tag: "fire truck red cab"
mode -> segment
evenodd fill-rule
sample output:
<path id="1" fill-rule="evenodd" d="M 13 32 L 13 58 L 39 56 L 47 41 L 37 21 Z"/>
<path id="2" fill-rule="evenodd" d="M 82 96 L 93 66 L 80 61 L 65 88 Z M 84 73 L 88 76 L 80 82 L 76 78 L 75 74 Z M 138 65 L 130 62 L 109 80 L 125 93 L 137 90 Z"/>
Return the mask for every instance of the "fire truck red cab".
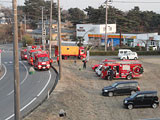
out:
<path id="1" fill-rule="evenodd" d="M 35 54 L 34 67 L 35 69 L 42 70 L 49 70 L 51 66 L 51 64 L 53 61 L 53 60 L 49 58 L 49 54 L 45 51 L 43 51 L 43 52 Z"/>
<path id="2" fill-rule="evenodd" d="M 31 49 L 28 53 L 27 58 L 28 64 L 33 65 L 34 57 L 35 59 L 34 55 L 43 51 L 40 49 Z"/>
<path id="3" fill-rule="evenodd" d="M 23 49 L 22 51 L 21 49 L 21 55 L 20 53 L 21 57 L 21 60 L 27 60 L 27 49 Z"/>
<path id="4" fill-rule="evenodd" d="M 142 64 L 138 63 L 133 63 L 127 62 L 129 63 L 125 62 L 127 63 L 113 63 L 105 64 L 102 69 L 103 69 L 102 72 L 101 77 L 103 78 L 110 79 L 111 77 L 109 72 L 110 72 L 111 69 L 113 72 L 113 78 L 125 78 L 129 80 L 136 77 L 140 77 L 142 75 L 143 71 L 143 69 Z"/>

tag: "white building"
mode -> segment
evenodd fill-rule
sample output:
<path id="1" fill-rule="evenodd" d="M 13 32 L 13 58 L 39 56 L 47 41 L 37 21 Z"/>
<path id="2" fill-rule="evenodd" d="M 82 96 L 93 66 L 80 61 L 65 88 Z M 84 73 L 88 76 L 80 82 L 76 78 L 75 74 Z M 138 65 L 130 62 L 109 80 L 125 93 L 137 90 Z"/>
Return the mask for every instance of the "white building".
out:
<path id="1" fill-rule="evenodd" d="M 105 34 L 105 24 L 77 24 L 76 27 L 76 36 L 78 37 L 82 37 L 83 38 L 85 43 L 88 43 L 89 42 L 89 38 L 88 35 L 91 34 Z M 116 33 L 116 24 L 108 24 L 107 27 L 107 33 Z"/>

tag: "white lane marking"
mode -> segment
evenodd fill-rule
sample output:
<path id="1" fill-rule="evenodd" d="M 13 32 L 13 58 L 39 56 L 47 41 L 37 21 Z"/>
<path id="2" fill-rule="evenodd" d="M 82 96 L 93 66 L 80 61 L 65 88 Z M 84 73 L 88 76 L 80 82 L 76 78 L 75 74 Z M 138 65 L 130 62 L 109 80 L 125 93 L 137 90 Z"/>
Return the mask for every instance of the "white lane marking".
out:
<path id="1" fill-rule="evenodd" d="M 27 67 L 23 64 L 24 63 L 20 61 L 20 62 L 25 68 L 27 72 L 26 71 L 26 75 L 22 82 L 19 84 L 21 85 L 25 82 L 28 76 L 28 71 Z M 14 91 L 13 89 L 8 95 L 7 93 L 7 96 L 11 95 Z"/>
<path id="2" fill-rule="evenodd" d="M 26 105 L 22 108 L 19 110 L 22 111 L 35 101 L 37 98 L 36 97 L 32 100 Z"/>
<path id="3" fill-rule="evenodd" d="M 9 62 L 4 62 L 6 64 Z"/>
<path id="4" fill-rule="evenodd" d="M 35 101 L 37 98 L 36 97 L 33 99 L 26 105 L 22 108 L 19 110 L 22 111 Z M 47 83 L 44 88 L 42 90 L 37 96 L 40 96 L 43 91 L 44 91 L 47 86 L 46 85 L 48 85 L 51 79 L 51 72 L 49 71 L 50 76 Z M 15 115 L 13 113 L 12 115 L 5 119 L 5 120 L 9 120 L 10 119 Z"/>
<path id="5" fill-rule="evenodd" d="M 28 76 L 28 70 L 25 64 L 21 61 L 20 63 L 24 66 L 27 72 L 26 71 L 26 75 L 22 82 L 19 84 L 23 84 L 26 80 Z"/>
<path id="6" fill-rule="evenodd" d="M 7 96 L 11 95 L 14 91 L 13 89 L 8 95 L 7 93 Z"/>
<path id="7" fill-rule="evenodd" d="M 49 69 L 49 73 L 50 75 L 47 83 L 37 96 L 40 96 L 44 90 L 45 90 L 49 83 L 51 79 L 51 73 Z"/>
<path id="8" fill-rule="evenodd" d="M 7 72 L 7 69 L 5 65 L 3 64 L 1 65 L 3 65 L 5 69 L 5 73 L 3 75 L 0 79 L 1 81 L 3 79 Z"/>
<path id="9" fill-rule="evenodd" d="M 11 64 L 14 62 L 10 61 L 8 62 Z"/>

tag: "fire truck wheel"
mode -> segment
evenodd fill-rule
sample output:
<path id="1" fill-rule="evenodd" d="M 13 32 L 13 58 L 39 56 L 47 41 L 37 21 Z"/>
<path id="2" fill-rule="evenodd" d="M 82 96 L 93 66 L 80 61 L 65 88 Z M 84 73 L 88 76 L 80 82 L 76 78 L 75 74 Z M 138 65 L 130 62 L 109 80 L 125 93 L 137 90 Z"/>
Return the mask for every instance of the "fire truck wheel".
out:
<path id="1" fill-rule="evenodd" d="M 113 95 L 113 92 L 109 92 L 108 95 L 110 97 L 114 96 Z"/>
<path id="2" fill-rule="evenodd" d="M 132 79 L 132 77 L 133 76 L 129 75 L 125 78 L 128 80 Z"/>

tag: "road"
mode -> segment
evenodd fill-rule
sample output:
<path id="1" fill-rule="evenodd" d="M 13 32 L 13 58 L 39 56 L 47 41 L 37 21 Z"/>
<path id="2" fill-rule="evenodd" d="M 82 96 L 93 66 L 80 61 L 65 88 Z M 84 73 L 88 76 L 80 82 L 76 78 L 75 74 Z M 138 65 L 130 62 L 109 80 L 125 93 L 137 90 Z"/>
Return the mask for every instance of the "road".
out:
<path id="1" fill-rule="evenodd" d="M 52 88 L 55 82 L 56 78 L 57 75 L 53 69 L 51 69 L 48 71 L 36 71 L 35 74 L 31 75 L 28 74 L 28 71 L 30 67 L 26 61 L 19 61 L 20 79 L 20 106 L 21 116 L 23 116 L 27 114 L 28 112 L 34 108 L 43 101 L 48 93 Z M 2 49 L 2 62 L 4 69 L 5 70 L 3 75 L 0 79 L 0 120 L 13 120 L 14 118 L 14 73 L 13 68 L 14 70 L 13 63 L 13 50 L 12 45 L 9 45 L 3 46 L 1 44 L 0 49 Z"/>

